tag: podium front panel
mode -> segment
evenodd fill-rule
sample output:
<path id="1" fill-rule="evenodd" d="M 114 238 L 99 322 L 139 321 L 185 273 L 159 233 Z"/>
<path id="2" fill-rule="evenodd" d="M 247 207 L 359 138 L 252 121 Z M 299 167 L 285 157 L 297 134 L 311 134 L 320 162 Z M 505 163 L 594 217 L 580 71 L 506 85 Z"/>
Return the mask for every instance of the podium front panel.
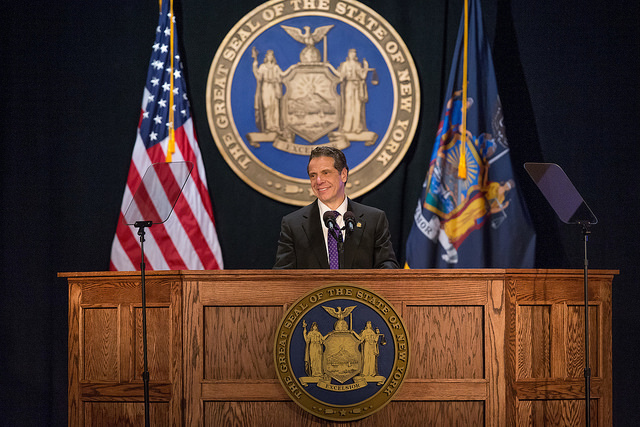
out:
<path id="1" fill-rule="evenodd" d="M 147 293 L 151 418 L 154 423 L 179 426 L 252 425 L 541 425 L 584 422 L 583 334 L 582 271 L 564 270 L 267 270 L 147 272 Z M 326 421 L 307 412 L 293 402 L 278 380 L 274 358 L 274 335 L 285 313 L 296 300 L 314 289 L 339 283 L 368 289 L 386 299 L 401 314 L 410 340 L 409 373 L 391 402 L 363 420 L 341 423 Z M 141 423 L 144 417 L 142 371 L 140 282 L 136 272 L 102 273 L 61 273 L 69 281 L 69 425 L 92 425 L 99 419 L 110 424 Z M 591 414 L 593 425 L 611 425 L 611 284 L 616 271 L 590 271 L 589 307 L 592 379 L 591 386 Z"/>

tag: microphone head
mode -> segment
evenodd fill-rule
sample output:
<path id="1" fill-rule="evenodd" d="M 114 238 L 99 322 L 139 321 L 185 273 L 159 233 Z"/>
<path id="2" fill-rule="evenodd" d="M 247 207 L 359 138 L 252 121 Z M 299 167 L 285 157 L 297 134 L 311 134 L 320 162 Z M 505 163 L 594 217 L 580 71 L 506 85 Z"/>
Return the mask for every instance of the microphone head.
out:
<path id="1" fill-rule="evenodd" d="M 343 217 L 346 223 L 347 222 L 351 222 L 349 221 L 355 222 L 355 215 L 350 211 L 346 211 Z"/>
<path id="2" fill-rule="evenodd" d="M 323 221 L 326 227 L 329 228 L 333 228 L 336 223 L 336 216 L 334 212 L 332 211 L 326 211 L 323 215 Z"/>
<path id="3" fill-rule="evenodd" d="M 352 211 L 347 211 L 343 216 L 348 232 L 353 232 L 355 225 L 356 221 L 355 216 Z"/>

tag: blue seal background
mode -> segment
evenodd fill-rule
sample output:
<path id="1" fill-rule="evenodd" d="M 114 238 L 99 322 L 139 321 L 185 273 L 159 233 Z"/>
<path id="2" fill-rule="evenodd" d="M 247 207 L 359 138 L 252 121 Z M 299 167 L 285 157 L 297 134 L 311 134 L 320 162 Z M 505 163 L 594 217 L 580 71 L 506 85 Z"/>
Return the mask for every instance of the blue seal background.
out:
<path id="1" fill-rule="evenodd" d="M 324 310 L 322 306 L 333 307 L 331 308 L 357 306 L 353 311 L 353 330 L 359 334 L 365 327 L 367 321 L 371 321 L 374 332 L 377 327 L 384 336 L 387 344 L 383 346 L 379 340 L 378 374 L 388 379 L 392 373 L 396 355 L 393 336 L 387 324 L 380 314 L 365 304 L 352 300 L 337 299 L 321 303 L 307 312 L 298 322 L 294 329 L 289 350 L 290 363 L 294 374 L 296 378 L 307 376 L 304 365 L 305 343 L 304 339 L 302 321 L 306 320 L 308 332 L 313 322 L 317 322 L 319 330 L 324 336 L 334 330 L 334 324 L 337 320 Z M 373 396 L 378 392 L 383 389 L 384 385 L 379 386 L 372 382 L 365 387 L 355 390 L 340 392 L 332 392 L 319 388 L 314 382 L 303 388 L 308 394 L 324 403 L 332 405 L 350 405 L 357 404 Z M 352 384 L 354 380 L 350 379 L 343 384 Z M 340 384 L 340 383 L 332 379 L 332 384 Z M 349 325 L 349 316 L 345 320 Z"/>
<path id="2" fill-rule="evenodd" d="M 367 129 L 379 135 L 374 146 L 365 147 L 363 142 L 354 142 L 344 151 L 351 169 L 363 162 L 376 148 L 387 131 L 390 124 L 394 107 L 394 93 L 391 76 L 387 64 L 377 48 L 363 33 L 345 22 L 333 18 L 318 16 L 305 16 L 285 20 L 267 29 L 254 40 L 243 53 L 233 76 L 231 92 L 231 106 L 233 118 L 238 131 L 244 143 L 258 159 L 270 168 L 292 178 L 307 179 L 306 168 L 309 156 L 289 153 L 273 148 L 272 143 L 261 143 L 259 148 L 251 147 L 245 136 L 250 132 L 258 132 L 255 122 L 254 101 L 256 82 L 252 69 L 253 59 L 251 55 L 252 46 L 259 50 L 258 63 L 262 63 L 267 50 L 273 50 L 277 63 L 283 71 L 300 61 L 300 53 L 305 46 L 292 38 L 279 25 L 285 25 L 300 28 L 310 25 L 312 33 L 318 26 L 335 25 L 327 34 L 327 59 L 337 69 L 346 58 L 349 49 L 356 48 L 359 62 L 366 58 L 370 68 L 375 68 L 380 82 L 375 86 L 371 84 L 371 71 L 367 78 L 369 101 L 366 106 Z M 295 143 L 315 146 L 329 142 L 328 137 L 324 136 L 312 144 L 296 135 Z M 315 45 L 323 54 L 323 41 Z M 283 96 L 286 89 L 283 84 Z"/>

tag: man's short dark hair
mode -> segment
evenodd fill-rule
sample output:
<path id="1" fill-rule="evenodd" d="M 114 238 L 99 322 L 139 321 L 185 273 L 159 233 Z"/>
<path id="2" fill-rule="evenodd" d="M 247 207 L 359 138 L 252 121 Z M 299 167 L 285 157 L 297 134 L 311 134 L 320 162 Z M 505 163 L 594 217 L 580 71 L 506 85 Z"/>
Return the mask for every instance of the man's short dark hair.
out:
<path id="1" fill-rule="evenodd" d="M 313 158 L 320 157 L 329 157 L 334 159 L 334 165 L 335 169 L 339 172 L 346 168 L 348 173 L 349 170 L 346 159 L 346 157 L 342 151 L 336 148 L 328 146 L 321 146 L 313 149 L 310 154 L 309 159 L 309 163 Z"/>

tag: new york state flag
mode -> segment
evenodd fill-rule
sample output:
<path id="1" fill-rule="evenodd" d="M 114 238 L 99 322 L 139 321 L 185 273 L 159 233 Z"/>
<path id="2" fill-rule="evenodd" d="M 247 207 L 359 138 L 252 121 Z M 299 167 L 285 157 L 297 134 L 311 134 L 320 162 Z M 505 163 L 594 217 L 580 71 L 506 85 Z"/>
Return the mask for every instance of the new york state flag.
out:
<path id="1" fill-rule="evenodd" d="M 534 266 L 536 236 L 530 218 L 514 178 L 503 122 L 503 117 L 489 45 L 483 34 L 482 17 L 479 0 L 470 0 L 469 8 L 466 99 L 463 99 L 464 51 L 464 11 L 460 26 L 444 105 L 428 171 L 414 215 L 414 220 L 406 245 L 406 268 L 530 268 Z"/>

